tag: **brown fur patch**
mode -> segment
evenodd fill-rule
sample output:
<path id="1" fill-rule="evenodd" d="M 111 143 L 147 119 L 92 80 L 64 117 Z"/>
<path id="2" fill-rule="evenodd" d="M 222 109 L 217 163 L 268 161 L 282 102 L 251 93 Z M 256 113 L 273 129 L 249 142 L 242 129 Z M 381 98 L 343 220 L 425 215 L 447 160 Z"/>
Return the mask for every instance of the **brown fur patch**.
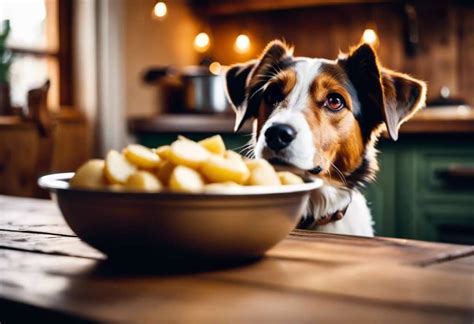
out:
<path id="1" fill-rule="evenodd" d="M 360 125 L 352 113 L 352 101 L 349 93 L 339 78 L 334 74 L 327 71 L 324 71 L 316 77 L 310 90 L 312 99 L 310 107 L 304 110 L 304 114 L 312 132 L 314 144 L 319 151 L 315 157 L 315 164 L 322 166 L 323 170 L 322 174 L 328 181 L 342 183 L 342 179 L 337 175 L 338 171 L 342 172 L 344 176 L 348 175 L 356 169 L 360 164 L 363 158 L 364 146 Z M 347 108 L 334 112 L 327 109 L 323 105 L 327 97 L 330 93 L 338 93 L 344 98 Z"/>

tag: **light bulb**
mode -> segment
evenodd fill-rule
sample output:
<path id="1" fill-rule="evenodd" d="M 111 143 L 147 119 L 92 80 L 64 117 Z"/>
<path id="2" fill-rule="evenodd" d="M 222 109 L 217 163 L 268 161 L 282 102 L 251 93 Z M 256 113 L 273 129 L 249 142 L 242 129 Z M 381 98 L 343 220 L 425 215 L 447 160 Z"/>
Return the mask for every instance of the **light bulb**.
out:
<path id="1" fill-rule="evenodd" d="M 197 35 L 196 36 L 194 40 L 194 48 L 199 52 L 205 52 L 209 47 L 210 43 L 210 39 L 207 33 L 202 32 Z"/>
<path id="2" fill-rule="evenodd" d="M 238 35 L 235 41 L 234 47 L 236 51 L 237 52 L 242 54 L 248 52 L 250 48 L 250 40 L 248 36 L 244 34 L 239 34 L 241 35 Z"/>
<path id="3" fill-rule="evenodd" d="M 167 5 L 163 2 L 157 2 L 154 7 L 153 12 L 154 15 L 159 18 L 163 18 L 167 13 Z"/>
<path id="4" fill-rule="evenodd" d="M 365 29 L 362 36 L 362 40 L 363 42 L 373 46 L 378 42 L 378 37 L 375 31 L 375 30 L 368 28 L 369 29 Z"/>

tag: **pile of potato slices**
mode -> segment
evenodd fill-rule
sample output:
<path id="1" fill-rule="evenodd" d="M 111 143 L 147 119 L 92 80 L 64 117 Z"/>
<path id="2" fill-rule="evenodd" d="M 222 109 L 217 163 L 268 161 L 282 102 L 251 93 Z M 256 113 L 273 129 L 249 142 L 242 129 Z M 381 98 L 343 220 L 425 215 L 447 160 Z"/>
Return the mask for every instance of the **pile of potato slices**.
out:
<path id="1" fill-rule="evenodd" d="M 114 150 L 109 151 L 105 160 L 96 159 L 90 160 L 79 168 L 69 183 L 72 188 L 96 189 L 101 190 L 155 192 L 165 191 L 195 193 L 209 193 L 242 192 L 246 186 L 273 186 L 297 184 L 304 183 L 300 177 L 288 171 L 277 172 L 270 163 L 261 159 L 247 159 L 232 150 L 227 150 L 221 135 L 216 135 L 197 142 L 181 136 L 171 144 L 152 149 L 136 144 L 129 144 L 121 153 Z"/>

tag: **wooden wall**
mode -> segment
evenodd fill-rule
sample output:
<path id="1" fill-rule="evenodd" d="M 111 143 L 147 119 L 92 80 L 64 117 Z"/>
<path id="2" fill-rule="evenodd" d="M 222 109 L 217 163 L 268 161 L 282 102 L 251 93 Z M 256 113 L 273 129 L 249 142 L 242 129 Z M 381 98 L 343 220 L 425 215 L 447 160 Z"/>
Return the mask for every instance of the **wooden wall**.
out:
<path id="1" fill-rule="evenodd" d="M 474 106 L 474 5 L 455 5 L 431 3 L 417 5 L 420 40 L 420 46 L 418 54 L 412 58 L 405 54 L 403 34 L 404 24 L 403 7 L 399 4 L 363 4 L 332 6 L 325 6 L 275 11 L 265 11 L 213 16 L 207 18 L 212 31 L 213 46 L 210 50 L 210 56 L 214 59 L 226 64 L 245 61 L 258 55 L 267 42 L 275 38 L 283 38 L 295 46 L 295 54 L 301 56 L 335 58 L 340 50 L 347 51 L 350 46 L 358 43 L 364 29 L 374 23 L 381 40 L 381 44 L 378 51 L 382 64 L 387 67 L 409 73 L 416 77 L 426 80 L 429 84 L 429 97 L 438 96 L 441 86 L 449 86 L 453 95 L 464 97 Z M 233 49 L 233 43 L 237 33 L 246 32 L 252 40 L 252 49 L 247 55 L 237 54 Z"/>

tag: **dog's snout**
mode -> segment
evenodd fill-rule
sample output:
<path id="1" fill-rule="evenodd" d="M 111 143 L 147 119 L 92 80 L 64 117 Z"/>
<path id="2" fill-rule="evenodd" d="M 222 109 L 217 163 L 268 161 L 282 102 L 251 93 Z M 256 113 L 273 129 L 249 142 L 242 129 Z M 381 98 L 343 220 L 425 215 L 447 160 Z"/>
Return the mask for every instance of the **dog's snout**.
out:
<path id="1" fill-rule="evenodd" d="M 265 139 L 267 144 L 269 148 L 275 151 L 278 151 L 288 146 L 296 137 L 297 133 L 295 129 L 291 126 L 287 124 L 274 124 L 268 128 L 265 132 Z"/>

